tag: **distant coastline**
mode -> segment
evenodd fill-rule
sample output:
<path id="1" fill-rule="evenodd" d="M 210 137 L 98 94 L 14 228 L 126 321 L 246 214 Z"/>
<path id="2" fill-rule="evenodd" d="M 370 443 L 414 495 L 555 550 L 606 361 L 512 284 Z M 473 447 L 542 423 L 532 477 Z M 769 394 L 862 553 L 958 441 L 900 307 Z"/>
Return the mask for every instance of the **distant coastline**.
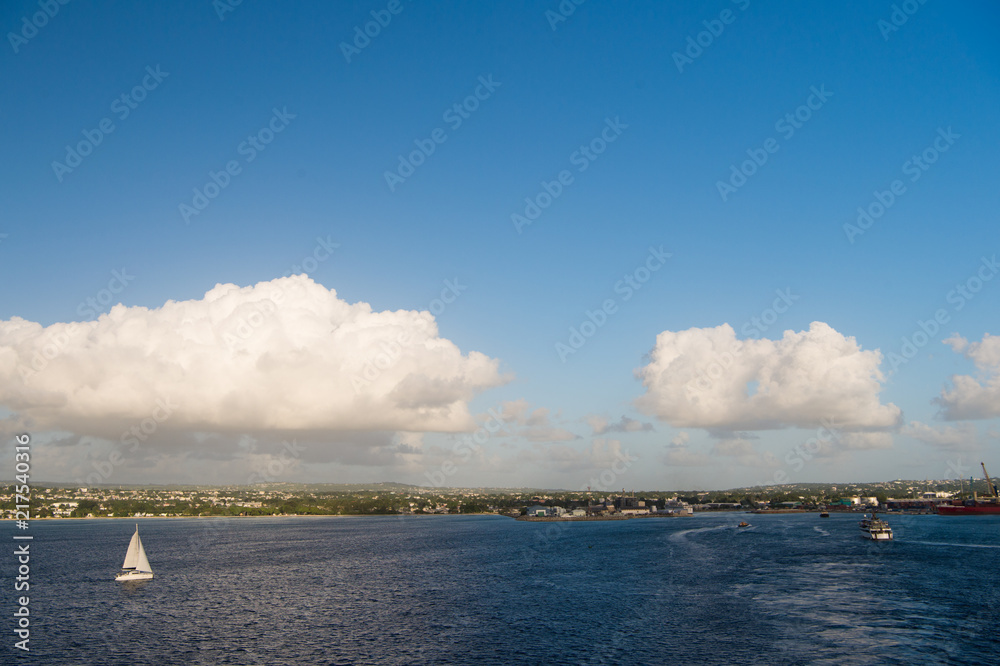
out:
<path id="1" fill-rule="evenodd" d="M 267 514 L 245 515 L 182 515 L 178 514 L 131 516 L 59 516 L 31 517 L 30 521 L 61 521 L 104 520 L 175 519 L 234 519 L 257 518 L 351 518 L 360 517 L 409 518 L 459 516 L 487 515 L 513 518 L 514 516 L 489 512 L 470 513 L 425 513 L 403 514 L 378 514 L 368 513 L 346 514 Z"/>

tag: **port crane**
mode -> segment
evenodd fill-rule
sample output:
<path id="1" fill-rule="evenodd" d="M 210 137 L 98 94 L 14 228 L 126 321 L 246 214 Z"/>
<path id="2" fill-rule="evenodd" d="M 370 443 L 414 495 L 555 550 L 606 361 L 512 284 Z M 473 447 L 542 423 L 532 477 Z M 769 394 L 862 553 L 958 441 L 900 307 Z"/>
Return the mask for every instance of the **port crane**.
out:
<path id="1" fill-rule="evenodd" d="M 983 462 L 981 462 L 981 467 L 982 467 L 989 491 L 993 497 L 1000 497 L 997 487 L 992 481 L 987 471 Z"/>

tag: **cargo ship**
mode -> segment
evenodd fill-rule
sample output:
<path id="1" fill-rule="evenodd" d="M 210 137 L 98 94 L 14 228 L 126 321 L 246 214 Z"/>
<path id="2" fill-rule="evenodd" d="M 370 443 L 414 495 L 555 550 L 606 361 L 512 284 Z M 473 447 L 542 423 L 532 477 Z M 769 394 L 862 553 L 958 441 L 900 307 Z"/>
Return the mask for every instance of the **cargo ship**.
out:
<path id="1" fill-rule="evenodd" d="M 988 490 L 992 497 L 985 499 L 978 499 L 973 491 L 971 498 L 964 500 L 957 500 L 947 504 L 938 504 L 937 509 L 938 515 L 1000 515 L 1000 495 L 996 486 L 989 476 L 984 463 L 981 463 Z"/>
<path id="2" fill-rule="evenodd" d="M 978 500 L 966 500 L 961 504 L 939 504 L 936 512 L 940 515 L 972 515 L 991 514 L 1000 515 L 1000 503 Z"/>

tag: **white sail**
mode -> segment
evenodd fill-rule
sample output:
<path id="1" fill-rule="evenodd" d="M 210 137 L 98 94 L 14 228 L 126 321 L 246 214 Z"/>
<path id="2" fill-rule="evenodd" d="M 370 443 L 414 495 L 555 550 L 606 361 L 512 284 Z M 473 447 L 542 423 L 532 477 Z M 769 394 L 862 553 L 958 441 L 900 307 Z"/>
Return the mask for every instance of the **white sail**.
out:
<path id="1" fill-rule="evenodd" d="M 138 525 L 136 525 L 136 531 L 133 535 L 128 548 L 123 566 L 123 572 L 116 576 L 116 580 L 125 582 L 132 581 L 149 580 L 153 578 L 153 573 L 140 538 L 138 532 Z"/>
<path id="2" fill-rule="evenodd" d="M 136 526 L 136 531 L 133 535 L 128 548 L 122 568 L 127 570 L 137 568 L 140 551 L 145 562 L 146 558 L 139 539 L 138 529 Z M 148 561 L 146 563 L 148 567 Z"/>
<path id="3" fill-rule="evenodd" d="M 142 572 L 147 572 L 152 573 L 151 567 L 148 560 L 144 548 L 136 533 L 136 537 L 138 544 L 138 552 L 137 557 L 136 570 Z"/>

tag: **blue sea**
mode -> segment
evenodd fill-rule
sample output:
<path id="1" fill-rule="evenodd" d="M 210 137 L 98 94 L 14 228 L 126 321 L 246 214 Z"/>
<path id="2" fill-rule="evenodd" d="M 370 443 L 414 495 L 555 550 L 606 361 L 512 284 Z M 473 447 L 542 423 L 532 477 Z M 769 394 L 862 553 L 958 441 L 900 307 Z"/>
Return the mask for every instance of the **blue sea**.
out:
<path id="1" fill-rule="evenodd" d="M 115 581 L 136 520 L 32 521 L 29 654 L 14 649 L 14 556 L 1 556 L 6 624 L 2 663 L 75 665 L 256 664 L 971 664 L 1000 663 L 1000 517 L 889 516 L 896 540 L 877 544 L 861 539 L 857 515 L 755 515 L 728 513 L 681 518 L 569 523 L 529 523 L 493 516 L 138 519 L 140 533 L 156 576 L 151 582 L 124 585 Z M 744 518 L 752 527 L 736 528 Z"/>

